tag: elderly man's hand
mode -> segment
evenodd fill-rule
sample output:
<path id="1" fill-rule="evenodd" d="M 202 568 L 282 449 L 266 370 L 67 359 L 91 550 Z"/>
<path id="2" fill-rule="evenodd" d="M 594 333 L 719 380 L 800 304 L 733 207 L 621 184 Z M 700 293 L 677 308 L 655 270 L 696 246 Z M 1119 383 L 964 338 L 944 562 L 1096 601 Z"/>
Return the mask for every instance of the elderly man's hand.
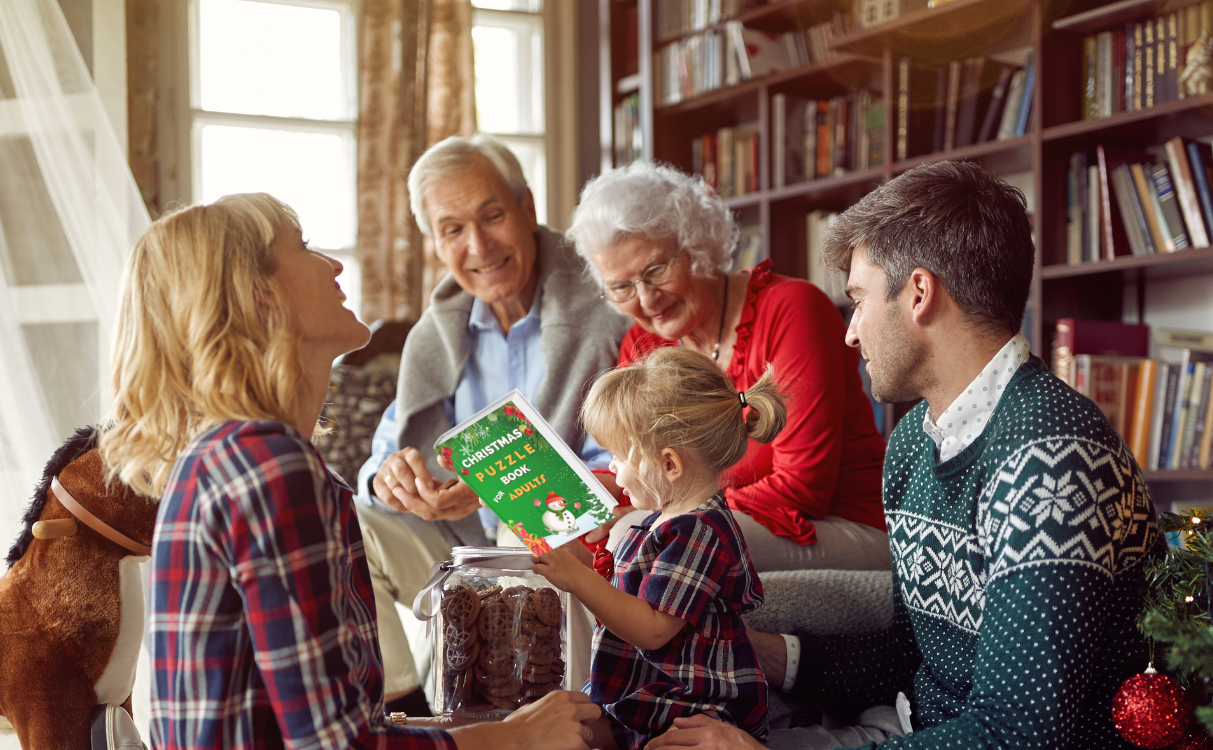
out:
<path id="1" fill-rule="evenodd" d="M 673 728 L 652 740 L 645 746 L 645 750 L 657 750 L 661 748 L 690 747 L 700 750 L 764 750 L 762 745 L 750 735 L 737 727 L 720 722 L 705 715 L 675 719 Z"/>
<path id="2" fill-rule="evenodd" d="M 467 516 L 479 507 L 479 499 L 467 484 L 453 479 L 441 485 L 435 480 L 428 469 L 420 452 L 411 446 L 389 456 L 372 481 L 377 498 L 400 512 L 411 512 L 425 520 L 456 520 Z"/>

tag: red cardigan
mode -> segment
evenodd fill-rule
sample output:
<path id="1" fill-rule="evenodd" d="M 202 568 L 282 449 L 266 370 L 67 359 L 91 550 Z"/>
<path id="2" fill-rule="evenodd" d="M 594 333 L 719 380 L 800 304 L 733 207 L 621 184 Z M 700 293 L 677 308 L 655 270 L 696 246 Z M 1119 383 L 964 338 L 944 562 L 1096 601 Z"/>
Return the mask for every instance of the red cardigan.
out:
<path id="1" fill-rule="evenodd" d="M 831 514 L 886 531 L 881 498 L 881 482 L 885 443 L 875 426 L 872 408 L 860 382 L 858 352 L 845 344 L 845 326 L 834 303 L 812 283 L 771 273 L 769 260 L 754 267 L 737 329 L 737 338 L 727 375 L 737 389 L 748 389 L 762 374 L 767 363 L 774 363 L 776 379 L 789 397 L 787 426 L 770 445 L 751 441 L 743 460 L 726 473 L 728 506 L 750 515 L 772 532 L 806 546 L 817 541 L 813 520 Z M 636 325 L 626 334 L 621 345 L 619 366 L 629 365 L 657 347 L 676 345 Z"/>

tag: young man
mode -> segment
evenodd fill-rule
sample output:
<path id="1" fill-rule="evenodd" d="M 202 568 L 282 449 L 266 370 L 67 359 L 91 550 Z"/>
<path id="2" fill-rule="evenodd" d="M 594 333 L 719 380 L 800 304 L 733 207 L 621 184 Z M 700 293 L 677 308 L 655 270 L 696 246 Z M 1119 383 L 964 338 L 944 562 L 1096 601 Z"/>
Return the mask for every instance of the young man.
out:
<path id="1" fill-rule="evenodd" d="M 850 275 L 846 292 L 856 305 L 846 340 L 867 359 L 874 397 L 884 403 L 923 399 L 897 426 L 885 455 L 884 502 L 893 561 L 893 626 L 887 633 L 857 639 L 804 637 L 796 691 L 845 713 L 908 698 L 908 734 L 884 742 L 881 749 L 971 747 L 1097 749 L 1130 747 L 1111 726 L 1111 699 L 1124 680 L 1146 667 L 1146 645 L 1134 625 L 1145 595 L 1144 558 L 1161 544 L 1149 491 L 1130 452 L 1095 405 L 1054 377 L 1019 331 L 1032 277 L 1034 249 L 1022 194 L 973 164 L 944 162 L 920 166 L 880 187 L 840 216 L 827 237 L 825 261 Z M 728 729 L 698 717 L 666 735 L 668 746 L 745 747 Z M 805 729 L 772 740 L 772 747 L 834 747 Z"/>

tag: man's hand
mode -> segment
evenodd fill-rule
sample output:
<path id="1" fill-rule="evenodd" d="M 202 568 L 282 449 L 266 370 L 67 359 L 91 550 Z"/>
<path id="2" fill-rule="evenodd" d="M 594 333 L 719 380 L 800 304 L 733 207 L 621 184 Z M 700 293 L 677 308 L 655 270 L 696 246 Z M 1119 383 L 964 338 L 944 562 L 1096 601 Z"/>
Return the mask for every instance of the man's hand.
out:
<path id="1" fill-rule="evenodd" d="M 645 746 L 645 750 L 656 750 L 660 748 L 683 747 L 691 747 L 700 750 L 764 750 L 762 745 L 750 735 L 737 727 L 721 722 L 702 714 L 691 717 L 682 717 L 674 719 L 674 726 L 664 734 L 653 739 Z"/>
<path id="2" fill-rule="evenodd" d="M 437 482 L 428 469 L 420 452 L 413 447 L 408 447 L 389 456 L 374 478 L 372 483 L 376 496 L 384 503 L 401 512 L 410 512 L 425 520 L 458 520 L 475 511 L 480 504 L 479 499 L 467 484 L 458 480 L 451 480 L 442 485 Z"/>
<path id="3" fill-rule="evenodd" d="M 506 750 L 585 750 L 593 738 L 590 725 L 602 715 L 601 709 L 590 701 L 587 695 L 579 692 L 555 691 L 536 702 L 520 708 L 500 723 L 486 723 L 452 730 L 451 734 L 460 750 L 478 750 L 491 747 Z"/>

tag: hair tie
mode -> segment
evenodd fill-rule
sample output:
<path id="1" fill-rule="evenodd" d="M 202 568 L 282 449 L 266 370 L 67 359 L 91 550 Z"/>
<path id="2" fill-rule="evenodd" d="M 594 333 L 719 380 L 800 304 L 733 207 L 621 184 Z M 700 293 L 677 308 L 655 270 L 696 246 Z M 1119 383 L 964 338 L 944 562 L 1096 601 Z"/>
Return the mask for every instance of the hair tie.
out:
<path id="1" fill-rule="evenodd" d="M 744 391 L 739 391 L 738 394 L 739 402 L 743 408 L 748 405 L 746 399 Z"/>

